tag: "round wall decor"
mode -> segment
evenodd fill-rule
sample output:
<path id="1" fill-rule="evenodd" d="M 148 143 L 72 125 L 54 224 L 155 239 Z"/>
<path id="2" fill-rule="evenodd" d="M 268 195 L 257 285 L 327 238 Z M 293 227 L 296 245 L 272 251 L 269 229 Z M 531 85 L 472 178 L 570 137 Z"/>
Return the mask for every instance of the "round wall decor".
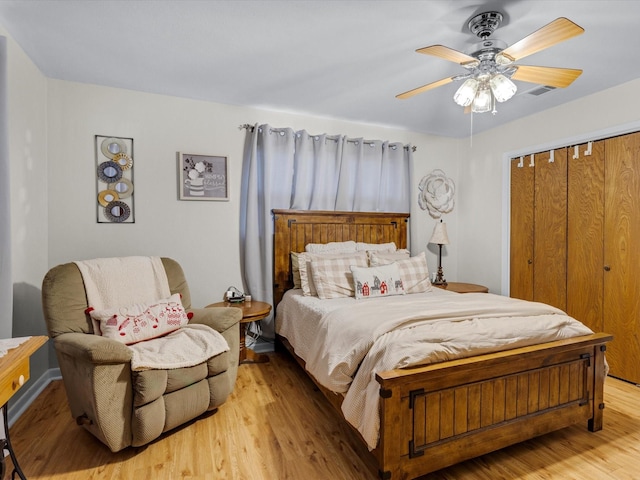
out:
<path id="1" fill-rule="evenodd" d="M 434 218 L 440 218 L 443 213 L 448 213 L 453 210 L 455 203 L 454 197 L 455 191 L 455 185 L 452 179 L 447 177 L 445 173 L 439 169 L 435 169 L 420 180 L 419 187 L 418 202 L 420 207 L 424 210 L 428 210 L 429 214 Z"/>

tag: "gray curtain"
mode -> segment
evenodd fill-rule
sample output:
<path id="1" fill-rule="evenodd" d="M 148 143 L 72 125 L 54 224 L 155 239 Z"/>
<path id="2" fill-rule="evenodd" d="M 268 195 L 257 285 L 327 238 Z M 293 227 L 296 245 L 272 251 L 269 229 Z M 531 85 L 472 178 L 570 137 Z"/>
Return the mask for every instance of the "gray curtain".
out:
<path id="1" fill-rule="evenodd" d="M 7 38 L 0 35 L 0 338 L 8 338 L 12 336 L 12 297 L 11 253 L 10 210 L 10 181 L 8 135 L 7 103 L 8 99 L 7 90 Z"/>
<path id="2" fill-rule="evenodd" d="M 273 234 L 271 209 L 289 208 L 292 192 L 292 184 L 295 147 L 294 142 L 294 132 L 290 129 L 272 129 L 267 125 L 257 126 L 247 130 L 244 154 L 242 175 L 240 223 L 241 265 L 245 292 L 251 294 L 253 299 L 272 303 L 273 297 L 272 285 L 273 257 Z M 264 338 L 274 339 L 273 314 L 261 322 Z"/>
<path id="3" fill-rule="evenodd" d="M 268 125 L 256 125 L 247 129 L 243 163 L 240 222 L 241 264 L 245 291 L 251 294 L 254 299 L 272 303 L 273 237 L 272 209 L 405 212 L 410 212 L 410 169 L 412 154 L 411 146 L 375 140 L 352 139 L 341 135 L 311 135 L 304 131 L 295 132 L 290 128 L 274 128 Z M 270 339 L 274 338 L 273 317 L 262 321 L 263 337 Z"/>

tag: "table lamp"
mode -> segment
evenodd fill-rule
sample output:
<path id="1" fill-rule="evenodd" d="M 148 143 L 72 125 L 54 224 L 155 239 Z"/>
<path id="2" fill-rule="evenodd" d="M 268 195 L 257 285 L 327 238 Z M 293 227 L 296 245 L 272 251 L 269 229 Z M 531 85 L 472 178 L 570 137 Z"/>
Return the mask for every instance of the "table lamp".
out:
<path id="1" fill-rule="evenodd" d="M 436 285 L 447 285 L 446 279 L 444 278 L 441 260 L 442 260 L 442 246 L 449 244 L 449 241 L 446 228 L 446 224 L 441 221 L 435 225 L 429 244 L 437 244 L 439 247 L 438 264 L 438 268 L 436 278 L 432 283 Z"/>

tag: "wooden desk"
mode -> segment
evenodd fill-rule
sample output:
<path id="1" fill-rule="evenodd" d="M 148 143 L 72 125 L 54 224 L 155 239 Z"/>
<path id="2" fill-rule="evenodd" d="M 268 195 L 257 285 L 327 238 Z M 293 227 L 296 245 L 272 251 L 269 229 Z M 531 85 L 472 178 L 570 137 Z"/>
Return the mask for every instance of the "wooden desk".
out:
<path id="1" fill-rule="evenodd" d="M 0 403 L 3 417 L 5 434 L 5 439 L 0 441 L 2 456 L 0 460 L 0 479 L 4 478 L 5 464 L 4 449 L 8 450 L 13 464 L 14 468 L 11 478 L 15 478 L 15 473 L 23 480 L 27 480 L 18 463 L 10 441 L 7 411 L 7 403 L 10 399 L 22 386 L 30 377 L 30 356 L 49 339 L 45 336 L 33 336 L 15 348 L 8 350 L 7 354 L 0 358 Z"/>
<path id="2" fill-rule="evenodd" d="M 269 361 L 269 356 L 262 354 L 256 354 L 253 350 L 246 348 L 246 333 L 244 324 L 261 320 L 267 317 L 271 311 L 272 307 L 270 304 L 263 302 L 253 300 L 249 302 L 240 302 L 236 303 L 224 302 L 213 303 L 205 307 L 216 307 L 237 308 L 241 309 L 243 313 L 243 317 L 241 321 L 240 334 L 240 352 L 239 363 L 263 363 Z"/>
<path id="3" fill-rule="evenodd" d="M 452 291 L 459 293 L 488 293 L 488 287 L 481 285 L 468 283 L 454 282 L 448 282 L 448 285 L 438 285 L 434 284 L 433 286 L 447 290 Z"/>

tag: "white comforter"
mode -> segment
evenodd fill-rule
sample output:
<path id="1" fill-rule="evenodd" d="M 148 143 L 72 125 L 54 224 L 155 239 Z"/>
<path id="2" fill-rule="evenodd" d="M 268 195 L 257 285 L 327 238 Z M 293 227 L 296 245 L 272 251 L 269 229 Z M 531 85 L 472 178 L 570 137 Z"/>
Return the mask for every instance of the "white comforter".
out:
<path id="1" fill-rule="evenodd" d="M 318 319 L 304 321 L 304 346 L 300 349 L 308 370 L 322 385 L 336 392 L 346 392 L 342 407 L 345 418 L 362 434 L 370 449 L 375 448 L 378 439 L 379 421 L 378 411 L 379 387 L 374 373 L 403 367 L 432 363 L 514 348 L 592 333 L 590 329 L 558 309 L 541 303 L 529 302 L 491 294 L 442 294 L 438 292 L 365 300 L 341 299 L 339 307 L 326 306 L 321 308 L 316 300 L 311 300 L 311 311 L 324 311 Z M 289 339 L 303 315 L 290 319 L 279 313 L 277 321 L 279 333 Z"/>

